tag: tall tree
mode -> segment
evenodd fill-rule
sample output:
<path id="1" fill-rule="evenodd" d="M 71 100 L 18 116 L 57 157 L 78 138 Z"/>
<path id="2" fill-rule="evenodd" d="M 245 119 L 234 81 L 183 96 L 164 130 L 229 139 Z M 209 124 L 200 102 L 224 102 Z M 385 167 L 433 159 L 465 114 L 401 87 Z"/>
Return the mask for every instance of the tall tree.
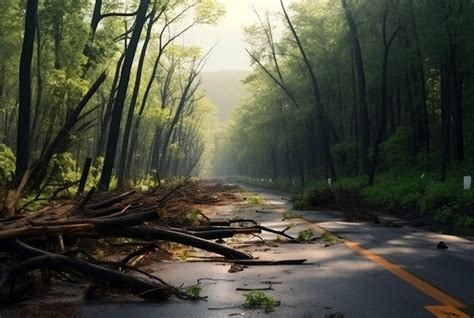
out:
<path id="1" fill-rule="evenodd" d="M 19 81 L 19 101 L 18 123 L 17 132 L 16 171 L 15 173 L 17 177 L 21 177 L 28 169 L 29 155 L 30 124 L 31 102 L 31 69 L 34 46 L 35 35 L 37 23 L 38 0 L 28 0 L 26 6 L 25 23 L 23 43 L 20 60 Z"/>
<path id="2" fill-rule="evenodd" d="M 357 76 L 357 80 L 359 112 L 359 120 L 357 129 L 360 140 L 360 146 L 362 166 L 364 173 L 369 173 L 369 168 L 368 151 L 370 147 L 370 129 L 368 113 L 366 80 L 364 64 L 360 42 L 358 29 L 351 10 L 348 6 L 346 0 L 341 0 L 341 3 L 344 10 L 349 27 L 352 49 L 355 65 L 355 69 Z"/>
<path id="3" fill-rule="evenodd" d="M 285 17 L 285 19 L 296 42 L 300 53 L 303 59 L 305 65 L 310 76 L 313 94 L 315 102 L 316 122 L 320 133 L 320 137 L 323 147 L 326 163 L 328 165 L 330 176 L 333 181 L 336 181 L 336 172 L 331 152 L 329 136 L 326 125 L 326 120 L 321 99 L 319 84 L 314 70 L 301 41 L 294 27 L 285 7 L 283 0 L 279 0 Z"/>
<path id="4" fill-rule="evenodd" d="M 377 120 L 375 141 L 372 152 L 368 185 L 373 185 L 379 152 L 380 143 L 381 143 L 384 136 L 386 121 L 387 97 L 387 85 L 388 75 L 389 57 L 390 49 L 395 38 L 399 32 L 401 27 L 400 21 L 399 19 L 398 24 L 392 33 L 387 39 L 387 26 L 389 11 L 389 0 L 385 0 L 383 15 L 382 26 L 383 56 L 381 81 L 381 91 L 379 112 L 376 113 Z"/>
<path id="5" fill-rule="evenodd" d="M 151 38 L 153 26 L 164 11 L 166 7 L 163 7 L 157 17 L 155 17 L 157 10 L 155 5 L 152 11 L 149 15 L 146 33 L 144 41 L 142 45 L 141 51 L 137 67 L 135 81 L 131 98 L 130 100 L 126 123 L 122 140 L 122 145 L 119 162 L 117 177 L 118 177 L 118 187 L 121 188 L 124 186 L 125 177 L 127 173 L 126 167 L 126 161 L 128 157 L 129 147 L 128 149 L 131 130 L 134 117 L 135 109 L 138 99 L 144 63 L 149 43 Z"/>
<path id="6" fill-rule="evenodd" d="M 111 179 L 117 150 L 117 146 L 120 132 L 120 127 L 124 105 L 127 93 L 128 86 L 133 62 L 140 38 L 146 19 L 147 11 L 150 0 L 141 0 L 137 12 L 135 23 L 129 45 L 126 50 L 116 94 L 113 111 L 109 131 L 106 151 L 102 173 L 99 182 L 99 190 L 106 190 L 109 188 Z"/>

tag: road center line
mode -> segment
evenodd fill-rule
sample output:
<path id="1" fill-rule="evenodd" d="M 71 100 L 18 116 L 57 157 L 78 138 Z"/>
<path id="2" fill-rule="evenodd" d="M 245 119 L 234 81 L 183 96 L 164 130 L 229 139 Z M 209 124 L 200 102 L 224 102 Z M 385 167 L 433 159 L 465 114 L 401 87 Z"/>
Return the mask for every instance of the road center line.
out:
<path id="1" fill-rule="evenodd" d="M 444 317 L 457 317 L 459 318 L 470 317 L 462 311 L 457 310 L 457 308 L 468 308 L 465 304 L 430 284 L 424 280 L 405 270 L 399 266 L 387 260 L 381 256 L 369 250 L 361 245 L 346 238 L 342 238 L 319 225 L 303 217 L 298 217 L 303 221 L 320 232 L 324 233 L 328 233 L 341 239 L 344 245 L 389 271 L 398 277 L 427 295 L 439 301 L 439 302 L 445 306 L 426 306 L 425 309 L 429 311 L 439 318 Z M 280 212 L 286 210 L 266 200 L 265 201 L 274 209 Z"/>
<path id="2" fill-rule="evenodd" d="M 467 306 L 458 300 L 428 283 L 424 280 L 405 270 L 399 266 L 387 260 L 381 256 L 365 248 L 359 244 L 345 238 L 340 238 L 344 245 L 377 264 L 381 266 L 406 282 L 415 287 L 424 293 L 437 300 L 446 306 L 450 306 L 456 308 L 466 308 Z M 320 231 L 328 233 L 337 237 L 338 236 L 324 228 L 302 217 L 300 217 L 312 227 Z"/>

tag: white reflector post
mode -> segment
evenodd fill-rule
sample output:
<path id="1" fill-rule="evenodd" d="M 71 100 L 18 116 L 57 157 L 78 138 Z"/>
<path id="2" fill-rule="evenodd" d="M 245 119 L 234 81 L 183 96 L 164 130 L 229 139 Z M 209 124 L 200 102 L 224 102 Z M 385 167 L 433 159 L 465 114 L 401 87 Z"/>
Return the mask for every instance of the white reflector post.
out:
<path id="1" fill-rule="evenodd" d="M 464 190 L 469 190 L 471 189 L 471 185 L 472 177 L 470 176 L 464 176 Z"/>

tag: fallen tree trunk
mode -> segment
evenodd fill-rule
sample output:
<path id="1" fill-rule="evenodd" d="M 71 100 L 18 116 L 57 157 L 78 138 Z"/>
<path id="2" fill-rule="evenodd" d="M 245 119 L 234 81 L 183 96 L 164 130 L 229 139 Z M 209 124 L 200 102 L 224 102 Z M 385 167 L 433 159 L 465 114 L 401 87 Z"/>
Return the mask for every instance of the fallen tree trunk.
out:
<path id="1" fill-rule="evenodd" d="M 277 260 L 273 261 L 269 260 L 260 260 L 253 259 L 249 260 L 224 260 L 227 262 L 235 264 L 252 266 L 250 265 L 309 265 L 307 264 L 303 264 L 308 260 L 304 259 L 299 259 Z"/>
<path id="2" fill-rule="evenodd" d="M 94 224 L 87 224 L 81 223 L 79 224 L 64 225 L 52 226 L 29 226 L 0 231 L 0 240 L 12 239 L 21 238 L 27 238 L 40 236 L 44 236 L 56 234 L 60 234 L 80 232 L 86 231 L 94 229 Z"/>
<path id="3" fill-rule="evenodd" d="M 114 235 L 117 237 L 125 237 L 146 240 L 162 240 L 169 241 L 198 248 L 201 249 L 218 254 L 230 259 L 252 259 L 252 256 L 246 253 L 197 237 L 193 235 L 175 231 L 147 226 L 136 226 L 118 230 L 117 231 L 101 232 L 105 235 Z"/>
<path id="4" fill-rule="evenodd" d="M 141 278 L 130 276 L 117 271 L 93 264 L 61 255 L 53 254 L 30 246 L 22 242 L 17 241 L 11 241 L 8 247 L 9 252 L 17 253 L 24 256 L 31 256 L 26 260 L 6 268 L 1 271 L 0 288 L 4 293 L 15 289 L 17 278 L 37 269 L 47 268 L 64 271 L 74 274 L 80 274 L 84 277 L 91 280 L 103 283 L 111 287 L 128 290 L 134 294 L 148 300 L 158 301 L 166 299 L 173 294 L 172 287 L 165 285 L 161 285 L 147 281 Z"/>
<path id="5" fill-rule="evenodd" d="M 264 231 L 280 235 L 285 237 L 291 240 L 295 240 L 295 238 L 285 233 L 289 229 L 288 227 L 281 231 L 272 229 L 258 224 L 254 221 L 252 222 L 256 225 L 249 227 L 240 227 L 218 226 L 205 226 L 189 227 L 185 229 L 190 231 L 194 233 L 201 233 L 205 231 L 212 232 L 212 231 L 229 230 L 235 230 L 237 235 L 239 232 L 239 230 L 242 230 L 241 234 L 242 233 L 250 234 L 255 233 L 260 233 Z M 219 224 L 225 224 L 224 221 L 219 221 Z M 247 223 L 250 221 L 246 220 L 241 223 Z M 232 221 L 228 221 L 228 224 L 234 223 Z M 247 230 L 248 232 L 243 231 L 243 230 Z"/>
<path id="6" fill-rule="evenodd" d="M 252 227 L 252 228 L 229 228 L 224 227 L 220 228 L 209 228 L 205 229 L 205 228 L 200 228 L 196 229 L 192 228 L 185 228 L 184 230 L 179 228 L 171 228 L 169 229 L 178 232 L 184 233 L 205 239 L 213 239 L 228 238 L 232 237 L 237 234 L 254 234 L 261 233 L 260 229 Z"/>

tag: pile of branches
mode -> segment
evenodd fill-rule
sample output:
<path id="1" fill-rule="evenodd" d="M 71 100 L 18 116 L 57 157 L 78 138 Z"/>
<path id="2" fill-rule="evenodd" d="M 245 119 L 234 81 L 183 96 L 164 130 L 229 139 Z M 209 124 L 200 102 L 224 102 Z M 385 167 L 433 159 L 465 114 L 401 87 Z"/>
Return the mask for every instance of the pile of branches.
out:
<path id="1" fill-rule="evenodd" d="M 130 263 L 139 256 L 148 253 L 164 242 L 175 242 L 200 249 L 220 255 L 226 260 L 251 260 L 252 256 L 244 252 L 214 242 L 214 240 L 231 237 L 237 234 L 247 234 L 260 233 L 262 229 L 255 222 L 248 227 L 246 221 L 212 221 L 204 215 L 200 224 L 189 227 L 183 215 L 195 204 L 215 204 L 226 198 L 231 198 L 233 189 L 223 185 L 205 185 L 194 182 L 185 182 L 174 186 L 162 187 L 146 192 L 110 192 L 96 193 L 93 188 L 81 198 L 64 202 L 57 206 L 48 206 L 38 211 L 20 215 L 14 215 L 0 219 L 0 303 L 8 304 L 22 299 L 38 280 L 38 271 L 59 273 L 64 277 L 76 276 L 107 287 L 121 290 L 140 297 L 146 300 L 157 301 L 166 299 L 172 295 L 181 295 L 179 290 Z M 122 245 L 133 246 L 121 260 L 104 262 L 89 253 L 83 246 L 85 241 L 94 242 L 103 246 Z M 238 222 L 240 226 L 230 226 Z"/>

